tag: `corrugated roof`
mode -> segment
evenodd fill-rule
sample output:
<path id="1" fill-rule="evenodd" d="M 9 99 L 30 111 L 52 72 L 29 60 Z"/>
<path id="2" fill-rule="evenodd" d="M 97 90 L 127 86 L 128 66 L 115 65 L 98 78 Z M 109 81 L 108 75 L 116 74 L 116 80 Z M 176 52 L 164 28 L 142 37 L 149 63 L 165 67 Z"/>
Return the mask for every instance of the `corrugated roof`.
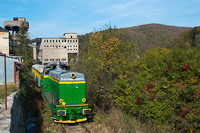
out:
<path id="1" fill-rule="evenodd" d="M 7 32 L 9 31 L 5 29 L 1 27 L 0 27 L 0 32 Z"/>

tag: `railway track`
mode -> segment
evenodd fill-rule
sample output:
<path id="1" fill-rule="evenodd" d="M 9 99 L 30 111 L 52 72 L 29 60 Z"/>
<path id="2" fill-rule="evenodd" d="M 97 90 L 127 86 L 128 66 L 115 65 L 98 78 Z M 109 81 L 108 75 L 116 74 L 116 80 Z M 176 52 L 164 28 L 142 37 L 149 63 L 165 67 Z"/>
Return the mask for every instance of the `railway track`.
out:
<path id="1" fill-rule="evenodd" d="M 67 124 L 61 124 L 62 132 L 63 133 L 91 133 L 89 130 L 83 123 L 78 123 L 80 124 L 75 124 L 71 125 Z"/>

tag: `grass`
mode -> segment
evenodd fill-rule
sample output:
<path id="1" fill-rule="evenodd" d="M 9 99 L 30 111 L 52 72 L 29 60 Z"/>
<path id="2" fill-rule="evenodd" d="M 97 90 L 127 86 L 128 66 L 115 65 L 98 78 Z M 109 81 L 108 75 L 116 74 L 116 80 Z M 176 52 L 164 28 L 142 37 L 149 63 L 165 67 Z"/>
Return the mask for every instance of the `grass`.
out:
<path id="1" fill-rule="evenodd" d="M 121 111 L 120 109 L 112 108 L 110 111 L 106 112 L 101 111 L 101 109 L 100 109 L 95 112 L 94 121 L 93 123 L 88 123 L 88 126 L 92 133 L 93 132 L 99 132 L 118 133 L 161 133 L 172 132 L 169 126 L 161 125 L 156 125 L 149 122 L 142 122 L 134 117 Z"/>
<path id="2" fill-rule="evenodd" d="M 105 112 L 100 109 L 94 109 L 97 110 L 92 113 L 96 114 L 94 116 L 93 122 L 84 122 L 84 125 L 88 128 L 91 133 L 138 133 L 165 133 L 172 132 L 169 126 L 161 125 L 156 125 L 149 122 L 142 122 L 134 117 L 130 115 L 125 113 L 119 109 L 115 108 L 112 108 L 110 111 L 106 112 Z M 50 132 L 54 133 L 58 132 L 62 132 L 62 130 L 59 124 L 54 123 L 52 119 L 50 118 L 51 114 L 52 113 L 48 111 L 48 107 L 46 105 L 45 107 L 41 112 L 43 119 L 42 131 L 45 132 Z"/>
<path id="3" fill-rule="evenodd" d="M 11 94 L 12 92 L 17 91 L 18 88 L 17 87 L 15 84 L 10 84 L 8 85 L 7 86 L 7 96 Z M 0 99 L 4 99 L 5 97 L 5 86 L 3 85 L 4 86 L 0 86 Z M 3 100 L 0 100 L 0 104 L 2 101 Z"/>

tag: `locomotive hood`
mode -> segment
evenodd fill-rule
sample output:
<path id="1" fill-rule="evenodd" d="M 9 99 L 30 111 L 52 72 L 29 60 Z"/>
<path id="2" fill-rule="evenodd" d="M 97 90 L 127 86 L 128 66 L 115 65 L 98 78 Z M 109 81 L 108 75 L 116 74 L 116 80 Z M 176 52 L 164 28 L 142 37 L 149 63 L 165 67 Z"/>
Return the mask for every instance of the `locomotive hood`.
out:
<path id="1" fill-rule="evenodd" d="M 61 74 L 60 81 L 85 81 L 85 77 L 84 74 L 77 72 L 70 71 L 67 73 Z"/>
<path id="2" fill-rule="evenodd" d="M 58 71 L 54 70 L 52 71 L 51 71 L 49 76 L 54 79 L 58 81 L 85 81 L 85 77 L 84 74 L 78 72 L 70 71 L 62 70 L 64 71 Z"/>

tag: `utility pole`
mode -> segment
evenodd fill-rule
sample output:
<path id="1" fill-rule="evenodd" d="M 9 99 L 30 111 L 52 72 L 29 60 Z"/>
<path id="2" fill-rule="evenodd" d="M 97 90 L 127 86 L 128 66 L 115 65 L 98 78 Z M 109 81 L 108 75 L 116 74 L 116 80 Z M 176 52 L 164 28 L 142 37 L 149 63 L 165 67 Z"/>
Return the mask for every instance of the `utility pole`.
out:
<path id="1" fill-rule="evenodd" d="M 0 56 L 4 56 L 4 61 L 5 75 L 5 108 L 7 111 L 7 90 L 6 77 L 6 54 L 0 54 Z"/>

